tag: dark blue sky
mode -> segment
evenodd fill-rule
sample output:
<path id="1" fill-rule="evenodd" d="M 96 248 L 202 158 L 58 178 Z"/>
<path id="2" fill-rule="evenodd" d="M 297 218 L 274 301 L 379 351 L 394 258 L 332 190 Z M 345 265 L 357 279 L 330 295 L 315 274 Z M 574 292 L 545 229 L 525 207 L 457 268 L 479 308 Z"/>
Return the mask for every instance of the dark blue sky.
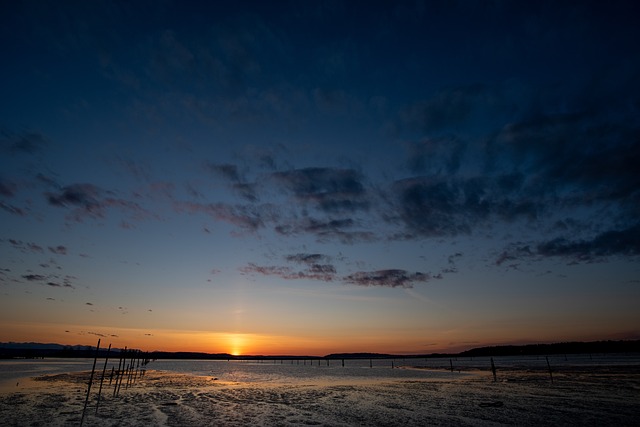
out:
<path id="1" fill-rule="evenodd" d="M 432 351 L 495 343 L 638 337 L 640 222 L 640 56 L 637 52 L 637 2 L 510 1 L 415 2 L 24 2 L 2 2 L 0 17 L 0 151 L 0 276 L 2 341 L 53 339 L 74 344 L 97 334 L 139 346 L 245 352 Z"/>

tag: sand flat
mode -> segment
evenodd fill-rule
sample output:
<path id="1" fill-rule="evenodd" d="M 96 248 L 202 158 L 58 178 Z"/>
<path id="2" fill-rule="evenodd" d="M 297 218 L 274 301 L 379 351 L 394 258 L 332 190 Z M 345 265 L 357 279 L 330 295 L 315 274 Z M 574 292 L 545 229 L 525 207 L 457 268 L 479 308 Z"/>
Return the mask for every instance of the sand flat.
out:
<path id="1" fill-rule="evenodd" d="M 113 385 L 104 384 L 98 414 L 96 408 L 99 382 L 93 386 L 84 421 L 85 426 L 194 426 L 207 425 L 240 426 L 255 425 L 278 426 L 313 425 L 334 426 L 505 425 L 636 425 L 640 415 L 640 375 L 637 367 L 616 366 L 565 369 L 554 373 L 554 384 L 543 370 L 513 370 L 500 372 L 496 383 L 490 372 L 476 371 L 469 375 L 452 374 L 449 379 L 407 381 L 403 380 L 360 383 L 312 384 L 262 384 L 221 381 L 212 376 L 198 376 L 151 370 L 127 389 L 123 383 L 119 396 L 113 398 Z M 85 398 L 89 372 L 46 375 L 35 378 L 24 389 L 0 392 L 0 418 L 5 426 L 58 426 L 79 425 Z"/>

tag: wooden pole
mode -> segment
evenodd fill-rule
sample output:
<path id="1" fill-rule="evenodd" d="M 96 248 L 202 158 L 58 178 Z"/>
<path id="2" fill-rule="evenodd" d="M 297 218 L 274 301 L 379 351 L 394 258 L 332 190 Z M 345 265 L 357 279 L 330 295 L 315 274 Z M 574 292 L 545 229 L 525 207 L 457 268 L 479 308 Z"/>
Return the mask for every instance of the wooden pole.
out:
<path id="1" fill-rule="evenodd" d="M 126 353 L 126 351 L 127 347 L 125 346 L 124 350 L 120 350 L 120 357 L 119 362 L 118 369 L 116 372 L 116 379 L 114 387 L 113 397 L 116 397 L 119 387 L 120 377 L 121 379 L 123 364 L 122 366 L 124 354 Z"/>
<path id="2" fill-rule="evenodd" d="M 96 412 L 95 410 L 96 415 L 98 414 L 98 410 L 100 402 L 102 388 L 105 375 L 105 373 L 109 356 L 111 345 L 112 344 L 109 344 L 102 373 L 99 390 L 96 407 Z"/>
<path id="3" fill-rule="evenodd" d="M 81 419 L 80 426 L 82 426 L 85 415 L 86 408 L 88 403 L 90 392 L 91 387 L 95 370 L 100 344 L 100 339 L 99 339 L 97 344 L 96 351 L 94 359 L 93 366 L 88 386 L 87 393 L 85 401 Z"/>
<path id="4" fill-rule="evenodd" d="M 450 359 L 450 369 L 452 373 L 454 370 L 452 362 L 452 359 Z"/>
<path id="5" fill-rule="evenodd" d="M 493 358 L 491 356 L 491 369 L 493 374 L 494 380 L 495 383 L 497 381 L 496 370 Z"/>
<path id="6" fill-rule="evenodd" d="M 549 373 L 551 382 L 553 385 L 553 381 L 552 370 L 549 361 L 548 356 L 545 356 L 546 360 L 546 361 L 548 368 Z"/>
<path id="7" fill-rule="evenodd" d="M 125 373 L 126 360 L 127 356 L 127 350 L 125 346 L 125 352 L 122 356 L 122 365 L 120 371 L 120 373 L 116 380 L 116 387 L 114 396 L 118 396 L 120 391 L 123 379 L 124 379 Z"/>

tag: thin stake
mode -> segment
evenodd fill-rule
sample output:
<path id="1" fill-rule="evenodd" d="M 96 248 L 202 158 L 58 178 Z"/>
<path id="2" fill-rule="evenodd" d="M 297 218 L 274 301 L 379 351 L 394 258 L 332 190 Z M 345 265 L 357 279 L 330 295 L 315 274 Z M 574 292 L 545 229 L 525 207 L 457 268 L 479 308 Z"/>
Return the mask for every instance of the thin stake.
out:
<path id="1" fill-rule="evenodd" d="M 81 419 L 80 426 L 82 426 L 85 415 L 86 408 L 88 403 L 90 391 L 92 383 L 96 365 L 100 343 L 100 339 L 99 339 L 97 344 L 95 356 L 92 370 L 88 386 L 87 393 L 85 401 L 82 415 Z"/>
<path id="2" fill-rule="evenodd" d="M 552 370 L 549 361 L 548 356 L 545 356 L 547 365 L 548 367 L 551 382 L 553 385 L 553 381 Z"/>
<path id="3" fill-rule="evenodd" d="M 98 410 L 100 402 L 102 388 L 105 375 L 106 368 L 109 357 L 110 350 L 111 346 L 111 344 L 109 344 L 107 352 L 105 359 L 105 362 L 103 368 L 100 384 L 98 396 L 96 407 L 96 415 L 98 414 Z"/>
<path id="4" fill-rule="evenodd" d="M 450 369 L 452 373 L 454 370 L 452 362 L 452 359 L 450 359 Z"/>
<path id="5" fill-rule="evenodd" d="M 127 348 L 126 345 L 123 351 L 122 349 L 120 353 L 120 358 L 119 362 L 118 369 L 116 372 L 116 379 L 114 387 L 113 397 L 116 397 L 118 393 L 120 380 L 122 374 L 123 362 L 123 358 Z"/>
<path id="6" fill-rule="evenodd" d="M 494 380 L 495 383 L 497 381 L 496 370 L 494 363 L 494 361 L 492 357 L 491 358 L 491 369 L 493 374 Z"/>

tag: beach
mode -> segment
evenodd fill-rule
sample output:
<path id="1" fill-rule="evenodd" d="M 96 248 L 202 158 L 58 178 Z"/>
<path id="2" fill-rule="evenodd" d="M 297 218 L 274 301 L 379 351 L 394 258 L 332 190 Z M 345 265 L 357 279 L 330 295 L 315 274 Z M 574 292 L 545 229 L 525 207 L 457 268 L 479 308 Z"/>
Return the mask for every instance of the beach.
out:
<path id="1" fill-rule="evenodd" d="M 400 379 L 368 375 L 359 377 L 324 376 L 319 378 L 263 381 L 244 380 L 230 375 L 225 377 L 151 369 L 122 385 L 118 396 L 114 397 L 114 387 L 105 379 L 96 412 L 100 379 L 97 374 L 91 391 L 83 422 L 84 426 L 199 426 L 204 425 L 237 426 L 257 425 L 272 426 L 318 425 L 331 426 L 508 425 L 636 425 L 640 415 L 640 371 L 637 365 L 556 367 L 552 378 L 540 365 L 530 369 L 514 367 L 500 369 L 495 382 L 491 372 L 470 367 L 452 371 L 416 366 L 395 368 L 396 372 L 409 372 Z M 5 385 L 0 393 L 0 419 L 5 426 L 57 426 L 80 425 L 91 371 L 48 374 L 22 380 L 12 388 Z M 252 371 L 251 365 L 241 369 Z"/>

